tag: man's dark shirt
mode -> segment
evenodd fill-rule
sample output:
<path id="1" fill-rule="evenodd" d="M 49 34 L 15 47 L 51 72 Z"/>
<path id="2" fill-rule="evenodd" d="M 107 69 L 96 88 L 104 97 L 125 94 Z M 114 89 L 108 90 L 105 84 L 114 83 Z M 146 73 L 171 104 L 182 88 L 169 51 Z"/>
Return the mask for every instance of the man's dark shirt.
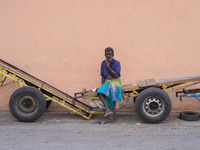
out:
<path id="1" fill-rule="evenodd" d="M 120 71 L 121 73 L 121 67 L 120 62 L 114 59 L 113 60 L 110 64 L 110 68 L 117 73 L 119 77 L 121 76 Z M 106 68 L 105 63 L 106 60 L 104 60 L 101 65 L 101 76 L 105 77 L 108 76 L 112 76 L 108 69 Z"/>

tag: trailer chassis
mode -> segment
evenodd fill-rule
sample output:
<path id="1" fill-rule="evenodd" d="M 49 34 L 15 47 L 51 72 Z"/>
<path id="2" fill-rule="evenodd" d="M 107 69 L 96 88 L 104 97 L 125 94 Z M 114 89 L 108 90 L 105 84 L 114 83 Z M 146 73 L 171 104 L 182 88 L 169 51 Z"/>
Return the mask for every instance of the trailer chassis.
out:
<path id="1" fill-rule="evenodd" d="M 47 106 L 52 101 L 73 112 L 81 116 L 86 119 L 90 119 L 93 113 L 105 113 L 101 110 L 95 110 L 90 106 L 86 104 L 81 101 L 83 99 L 90 99 L 88 100 L 100 99 L 95 91 L 83 89 L 83 91 L 75 93 L 73 97 L 66 93 L 56 88 L 41 80 L 22 70 L 0 59 L 0 89 L 14 83 L 18 83 L 21 88 L 20 90 L 16 90 L 12 95 L 9 102 L 9 105 L 11 112 L 18 120 L 27 122 L 34 121 L 41 117 Z M 153 123 L 157 123 L 162 121 L 166 119 L 169 114 L 171 110 L 171 101 L 167 94 L 172 92 L 176 92 L 176 95 L 183 93 L 180 97 L 180 101 L 184 97 L 196 97 L 199 101 L 198 97 L 200 96 L 200 89 L 194 89 L 186 90 L 186 88 L 200 83 L 200 75 L 193 75 L 184 77 L 159 80 L 150 79 L 137 81 L 136 83 L 127 85 L 123 85 L 121 89 L 123 97 L 123 99 L 128 99 L 132 97 L 134 99 L 136 110 L 139 116 L 146 122 Z M 32 117 L 37 109 L 41 105 L 46 105 L 40 108 L 40 113 L 38 113 L 37 117 Z M 45 97 L 38 101 L 37 96 L 41 94 Z M 40 101 L 45 101 L 45 103 L 40 103 Z M 29 94 L 24 94 L 24 91 Z"/>

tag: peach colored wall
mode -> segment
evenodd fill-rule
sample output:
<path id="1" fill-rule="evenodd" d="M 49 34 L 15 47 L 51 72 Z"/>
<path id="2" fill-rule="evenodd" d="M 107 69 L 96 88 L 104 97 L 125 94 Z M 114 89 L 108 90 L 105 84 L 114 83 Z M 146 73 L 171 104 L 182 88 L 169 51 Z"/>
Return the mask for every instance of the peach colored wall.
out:
<path id="1" fill-rule="evenodd" d="M 191 75 L 200 74 L 199 64 L 200 48 L 200 1 L 196 0 L 95 0 L 0 0 L 0 58 L 13 64 L 33 75 L 72 95 L 75 92 L 79 92 L 84 88 L 91 89 L 100 86 L 100 66 L 101 62 L 104 58 L 104 51 L 105 47 L 110 46 L 115 49 L 115 58 L 121 61 L 122 69 L 122 84 L 134 83 L 138 80 L 150 78 L 160 79 Z M 173 102 L 173 111 L 193 109 L 200 110 L 200 103 L 194 99 L 188 99 L 181 103 L 175 98 L 174 94 L 170 94 Z M 8 110 L 8 103 L 11 93 L 19 86 L 13 85 L 0 90 L 0 110 Z M 126 106 L 126 110 L 133 110 L 133 102 L 132 101 Z M 51 110 L 58 110 L 58 105 L 52 105 Z"/>

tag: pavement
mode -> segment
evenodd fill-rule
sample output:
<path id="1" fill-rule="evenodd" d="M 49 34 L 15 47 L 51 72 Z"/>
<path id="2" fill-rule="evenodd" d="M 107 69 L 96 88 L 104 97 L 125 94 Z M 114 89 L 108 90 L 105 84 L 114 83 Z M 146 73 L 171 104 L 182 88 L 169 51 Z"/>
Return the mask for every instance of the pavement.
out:
<path id="1" fill-rule="evenodd" d="M 169 117 L 164 121 L 158 124 L 149 124 L 145 123 L 139 118 L 135 112 L 125 112 L 127 113 L 117 112 L 117 121 L 110 121 L 103 118 L 103 115 L 93 115 L 91 119 L 87 120 L 78 115 L 67 112 L 45 112 L 43 116 L 35 122 L 29 123 L 20 122 L 13 117 L 10 112 L 2 112 L 0 114 L 0 150 L 58 150 L 123 150 L 159 150 L 200 150 L 200 121 L 185 121 L 178 118 L 179 113 L 171 113 Z M 107 124 L 92 124 L 96 121 L 98 121 Z"/>

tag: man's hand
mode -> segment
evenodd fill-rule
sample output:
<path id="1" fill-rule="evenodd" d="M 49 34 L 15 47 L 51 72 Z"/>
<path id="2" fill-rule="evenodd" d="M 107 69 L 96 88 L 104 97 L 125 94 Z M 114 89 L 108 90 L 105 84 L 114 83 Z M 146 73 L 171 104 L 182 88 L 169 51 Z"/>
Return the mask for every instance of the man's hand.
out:
<path id="1" fill-rule="evenodd" d="M 106 68 L 110 68 L 110 63 L 107 59 L 105 62 L 105 64 Z"/>
<path id="2" fill-rule="evenodd" d="M 107 68 L 108 69 L 110 73 L 113 78 L 118 78 L 119 77 L 117 73 L 113 70 L 110 68 L 110 63 L 107 59 L 105 62 L 106 69 Z"/>

